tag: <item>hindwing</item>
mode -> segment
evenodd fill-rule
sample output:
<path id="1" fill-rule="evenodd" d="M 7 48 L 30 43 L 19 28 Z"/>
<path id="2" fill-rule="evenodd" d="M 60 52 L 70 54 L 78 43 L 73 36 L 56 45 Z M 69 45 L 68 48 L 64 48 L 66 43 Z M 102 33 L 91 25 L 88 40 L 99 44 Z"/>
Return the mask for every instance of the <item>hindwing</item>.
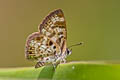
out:
<path id="1" fill-rule="evenodd" d="M 32 34 L 28 37 L 26 44 L 26 58 L 29 59 L 34 59 L 38 60 L 38 59 L 42 61 L 43 59 L 44 61 L 44 58 L 52 56 L 53 56 L 54 58 L 57 53 L 61 53 L 60 52 L 59 46 L 48 37 L 40 34 L 39 32 L 36 32 Z"/>

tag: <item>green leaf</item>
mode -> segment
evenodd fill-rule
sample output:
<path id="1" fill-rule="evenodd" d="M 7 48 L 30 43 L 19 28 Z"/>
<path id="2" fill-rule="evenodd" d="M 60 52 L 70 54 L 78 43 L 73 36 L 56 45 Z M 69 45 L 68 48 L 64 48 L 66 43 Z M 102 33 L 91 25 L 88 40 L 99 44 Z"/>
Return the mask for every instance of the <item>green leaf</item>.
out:
<path id="1" fill-rule="evenodd" d="M 108 64 L 96 62 L 97 63 L 93 62 L 72 62 L 74 63 L 70 63 L 62 64 L 58 65 L 56 69 L 53 68 L 53 66 L 48 66 L 42 67 L 37 69 L 29 67 L 27 68 L 8 68 L 0 69 L 0 80 L 120 80 L 120 64 Z"/>

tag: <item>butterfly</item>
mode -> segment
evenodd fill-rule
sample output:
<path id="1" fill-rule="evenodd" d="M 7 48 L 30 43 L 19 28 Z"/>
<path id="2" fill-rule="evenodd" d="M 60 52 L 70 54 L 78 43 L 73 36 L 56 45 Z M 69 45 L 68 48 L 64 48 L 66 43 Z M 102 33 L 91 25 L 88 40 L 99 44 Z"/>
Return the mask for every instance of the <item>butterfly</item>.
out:
<path id="1" fill-rule="evenodd" d="M 60 63 L 65 63 L 66 61 L 67 56 L 71 54 L 72 50 L 68 49 L 66 45 L 67 45 L 67 34 L 66 23 L 64 15 L 62 10 L 61 9 L 57 9 L 52 12 L 47 16 L 45 18 L 42 22 L 38 27 L 38 32 L 35 32 L 29 35 L 26 41 L 25 50 L 25 57 L 29 60 L 35 60 L 37 62 L 35 66 L 35 68 L 38 68 L 43 66 L 48 63 L 52 63 L 54 67 L 55 65 L 56 67 L 57 62 Z"/>

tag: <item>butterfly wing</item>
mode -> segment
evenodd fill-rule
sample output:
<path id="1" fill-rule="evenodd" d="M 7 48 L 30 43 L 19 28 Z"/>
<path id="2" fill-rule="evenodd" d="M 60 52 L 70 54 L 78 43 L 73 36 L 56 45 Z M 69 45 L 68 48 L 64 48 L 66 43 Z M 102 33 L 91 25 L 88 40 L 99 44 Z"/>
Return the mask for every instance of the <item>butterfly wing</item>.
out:
<path id="1" fill-rule="evenodd" d="M 53 42 L 57 43 L 60 48 L 62 54 L 63 53 L 64 53 L 66 49 L 66 45 L 67 33 L 66 24 L 65 20 L 64 15 L 61 9 L 57 9 L 59 10 L 56 10 L 50 13 L 43 21 L 39 26 L 38 28 L 41 34 L 42 34 L 50 38 Z"/>
<path id="2" fill-rule="evenodd" d="M 57 44 L 50 40 L 51 39 L 45 36 L 40 34 L 40 32 L 36 32 L 34 33 L 29 36 L 28 37 L 26 43 L 25 55 L 27 59 L 31 59 L 40 61 L 45 62 L 46 62 L 48 56 L 49 59 L 51 57 L 52 58 L 56 57 L 54 56 L 56 53 L 60 53 L 59 50 L 59 46 L 58 48 Z"/>

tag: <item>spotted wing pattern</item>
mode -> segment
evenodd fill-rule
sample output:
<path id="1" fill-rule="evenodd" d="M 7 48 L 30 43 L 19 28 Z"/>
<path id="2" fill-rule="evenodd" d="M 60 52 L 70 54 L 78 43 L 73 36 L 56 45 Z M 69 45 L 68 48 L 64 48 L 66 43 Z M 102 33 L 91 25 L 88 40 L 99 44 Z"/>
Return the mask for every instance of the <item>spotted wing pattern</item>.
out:
<path id="1" fill-rule="evenodd" d="M 66 35 L 67 33 L 65 20 L 64 15 L 61 9 L 57 9 L 59 10 L 56 10 L 50 13 L 43 21 L 39 26 L 39 31 L 31 34 L 32 35 L 28 36 L 26 43 L 25 51 L 25 55 L 27 59 L 32 60 L 37 60 L 37 65 L 36 63 L 35 68 L 41 67 L 42 66 L 46 64 L 44 63 L 51 62 L 53 63 L 58 60 L 59 56 L 61 53 L 65 53 L 66 47 L 66 41 L 67 37 Z"/>
<path id="2" fill-rule="evenodd" d="M 49 63 L 50 58 L 52 60 L 53 59 L 54 61 L 56 53 L 60 53 L 59 48 L 56 43 L 55 43 L 49 38 L 45 36 L 40 34 L 39 32 L 36 32 L 32 34 L 28 37 L 26 45 L 26 58 L 29 59 L 38 60 L 42 62 L 47 62 L 48 61 Z"/>
<path id="3" fill-rule="evenodd" d="M 50 13 L 43 21 L 38 28 L 39 28 L 40 33 L 50 38 L 53 42 L 57 43 L 61 50 L 61 53 L 64 53 L 66 48 L 66 41 L 67 37 L 66 33 L 67 35 L 66 24 L 65 20 L 64 15 L 61 9 L 57 9 L 59 10 L 56 10 Z"/>

